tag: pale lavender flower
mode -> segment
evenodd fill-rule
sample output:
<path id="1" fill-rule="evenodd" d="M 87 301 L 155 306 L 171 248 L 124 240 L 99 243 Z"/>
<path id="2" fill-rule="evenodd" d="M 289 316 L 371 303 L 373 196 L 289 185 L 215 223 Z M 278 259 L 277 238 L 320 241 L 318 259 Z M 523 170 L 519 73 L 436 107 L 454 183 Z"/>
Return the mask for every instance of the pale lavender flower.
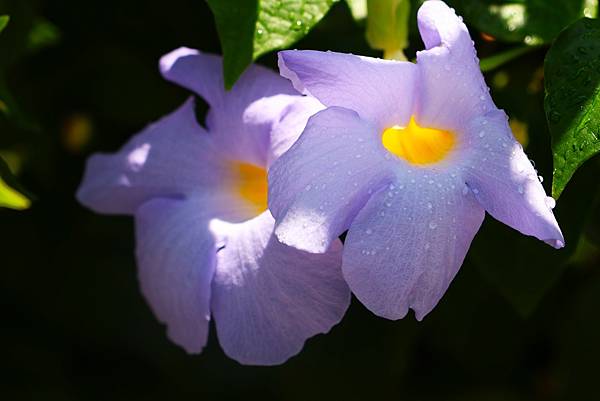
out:
<path id="1" fill-rule="evenodd" d="M 327 331 L 340 320 L 348 307 L 350 294 L 341 274 L 341 242 L 334 240 L 323 255 L 310 254 L 281 244 L 272 236 L 274 220 L 266 209 L 267 177 L 266 169 L 296 140 L 310 115 L 323 107 L 317 100 L 298 95 L 288 81 L 261 67 L 251 66 L 230 92 L 224 92 L 220 58 L 183 47 L 163 57 L 160 63 L 161 71 L 166 78 L 194 91 L 210 104 L 205 129 L 196 122 L 193 98 L 177 110 L 136 135 L 118 153 L 93 155 L 90 159 L 77 197 L 81 203 L 100 213 L 134 215 L 136 226 L 136 252 L 142 291 L 158 319 L 167 324 L 169 338 L 190 353 L 199 353 L 206 343 L 211 315 L 215 320 L 219 342 L 226 353 L 241 363 L 267 365 L 280 363 L 299 352 L 307 338 Z"/>
<path id="2" fill-rule="evenodd" d="M 532 165 L 511 132 L 504 112 L 495 107 L 480 71 L 473 43 L 465 25 L 446 4 L 440 1 L 425 1 L 418 13 L 419 29 L 427 50 L 418 52 L 416 63 L 392 61 L 329 52 L 305 51 L 282 51 L 279 59 L 281 74 L 290 79 L 298 90 L 315 97 L 328 107 L 311 118 L 299 140 L 269 170 L 269 207 L 276 220 L 275 233 L 282 242 L 310 252 L 323 252 L 347 229 L 342 270 L 351 290 L 374 313 L 390 319 L 403 318 L 411 307 L 419 320 L 433 309 L 460 268 L 472 240 L 484 218 L 486 212 L 524 234 L 534 236 L 557 248 L 564 246 L 564 240 L 552 211 L 554 201 L 547 196 Z"/>

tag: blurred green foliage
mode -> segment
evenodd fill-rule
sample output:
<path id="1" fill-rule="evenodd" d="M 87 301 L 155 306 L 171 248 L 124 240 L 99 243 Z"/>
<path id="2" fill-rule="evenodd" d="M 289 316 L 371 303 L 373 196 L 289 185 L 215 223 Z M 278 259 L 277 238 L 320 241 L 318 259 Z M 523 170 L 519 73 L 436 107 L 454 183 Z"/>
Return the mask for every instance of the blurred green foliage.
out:
<path id="1" fill-rule="evenodd" d="M 420 324 L 411 316 L 395 323 L 376 317 L 355 301 L 342 323 L 329 334 L 310 339 L 301 354 L 279 368 L 242 367 L 224 356 L 213 333 L 204 354 L 190 357 L 167 340 L 163 326 L 155 320 L 139 292 L 134 259 L 133 224 L 131 218 L 97 216 L 79 206 L 73 198 L 88 154 L 98 151 L 113 151 L 148 123 L 173 110 L 190 94 L 161 79 L 156 64 L 162 54 L 183 45 L 217 53 L 221 51 L 214 17 L 206 2 L 195 0 L 147 1 L 89 0 L 0 0 L 0 15 L 12 16 L 0 39 L 0 99 L 10 93 L 13 113 L 0 113 L 0 154 L 22 184 L 36 195 L 37 202 L 25 212 L 0 209 L 0 242 L 3 274 L 0 282 L 3 358 L 0 387 L 3 398 L 11 400 L 230 400 L 244 398 L 266 400 L 358 400 L 373 399 L 491 401 L 593 400 L 600 398 L 597 382 L 597 362 L 600 357 L 600 321 L 596 318 L 600 302 L 600 201 L 598 190 L 600 160 L 597 155 L 576 171 L 557 204 L 556 212 L 567 239 L 567 248 L 558 252 L 487 217 L 457 278 L 436 309 Z M 553 167 L 550 133 L 543 106 L 546 45 L 501 63 L 485 75 L 495 102 L 509 114 L 516 134 L 528 143 L 526 149 L 550 192 Z M 355 22 L 346 2 L 336 2 L 324 18 L 293 47 L 379 55 L 365 40 L 365 26 Z M 482 59 L 510 50 L 515 45 L 481 35 L 488 27 L 474 16 L 464 15 Z M 423 47 L 416 30 L 415 16 L 419 1 L 412 1 L 407 58 Z M 276 69 L 276 55 L 272 52 L 259 57 L 259 62 Z"/>
<path id="2" fill-rule="evenodd" d="M 454 4 L 460 14 L 475 27 L 495 37 L 499 40 L 510 42 L 523 42 L 530 45 L 551 42 L 565 26 L 584 16 L 589 17 L 595 16 L 597 9 L 597 0 L 454 0 L 450 2 Z"/>
<path id="3" fill-rule="evenodd" d="M 385 58 L 391 59 L 406 60 L 403 50 L 408 46 L 408 35 L 410 11 L 410 0 L 367 0 L 367 7 L 368 14 L 367 18 L 366 37 L 370 46 L 384 51 Z"/>

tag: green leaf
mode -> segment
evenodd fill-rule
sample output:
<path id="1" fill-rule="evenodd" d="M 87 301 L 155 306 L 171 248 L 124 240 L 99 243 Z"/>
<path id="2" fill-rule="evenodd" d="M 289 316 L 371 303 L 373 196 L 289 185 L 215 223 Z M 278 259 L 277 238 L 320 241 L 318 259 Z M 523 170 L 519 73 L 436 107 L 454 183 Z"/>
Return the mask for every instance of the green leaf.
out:
<path id="1" fill-rule="evenodd" d="M 326 14 L 329 9 L 337 0 L 206 0 L 214 15 L 221 43 L 224 59 L 224 79 L 226 88 L 230 89 L 249 64 L 258 57 L 273 50 L 286 48 L 307 34 L 312 27 Z"/>
<path id="2" fill-rule="evenodd" d="M 370 46 L 384 51 L 384 58 L 393 59 L 407 60 L 402 51 L 408 46 L 408 40 L 410 9 L 410 0 L 368 0 L 367 4 L 368 6 L 367 27 L 366 36 Z"/>
<path id="3" fill-rule="evenodd" d="M 223 68 L 225 88 L 230 89 L 245 69 L 253 60 L 253 44 L 258 12 L 258 0 L 247 0 L 243 1 L 233 0 L 207 0 L 208 4 L 212 11 L 214 16 L 223 54 Z"/>
<path id="4" fill-rule="evenodd" d="M 9 185 L 18 186 L 14 184 L 15 180 L 5 162 L 0 157 L 0 206 L 17 210 L 23 210 L 29 208 L 32 202 L 25 196 Z"/>
<path id="5" fill-rule="evenodd" d="M 0 32 L 2 32 L 8 24 L 10 17 L 7 15 L 3 15 L 1 16 L 0 17 Z"/>
<path id="6" fill-rule="evenodd" d="M 463 16 L 468 23 L 481 31 L 491 35 L 501 41 L 512 42 L 523 42 L 530 45 L 548 43 L 554 39 L 564 27 L 584 16 L 592 17 L 596 14 L 597 6 L 597 0 L 502 0 L 491 1 L 470 0 L 453 0 L 449 2 L 457 8 L 459 14 Z"/>
<path id="7" fill-rule="evenodd" d="M 600 20 L 596 20 L 584 18 L 576 22 L 560 34 L 546 56 L 545 65 L 545 89 L 546 93 L 544 105 L 552 140 L 554 166 L 552 192 L 554 197 L 558 198 L 576 170 L 587 160 L 600 152 Z"/>

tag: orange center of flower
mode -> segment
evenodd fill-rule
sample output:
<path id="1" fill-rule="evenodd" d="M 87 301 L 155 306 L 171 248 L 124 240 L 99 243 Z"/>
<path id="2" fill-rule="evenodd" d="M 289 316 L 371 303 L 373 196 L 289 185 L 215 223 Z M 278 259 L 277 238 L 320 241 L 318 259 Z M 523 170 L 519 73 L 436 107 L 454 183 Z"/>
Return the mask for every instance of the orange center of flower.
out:
<path id="1" fill-rule="evenodd" d="M 455 145 L 455 135 L 451 132 L 437 129 L 421 127 L 416 122 L 414 116 L 411 116 L 409 123 L 406 127 L 395 126 L 385 129 L 382 135 L 382 141 L 383 145 L 388 151 L 412 164 L 423 165 L 435 163 L 444 159 Z"/>
<path id="2" fill-rule="evenodd" d="M 239 196 L 256 210 L 256 214 L 260 214 L 267 209 L 267 193 L 268 189 L 267 178 L 267 173 L 265 169 L 248 163 L 240 162 L 234 162 L 233 167 L 234 173 L 237 179 L 235 181 L 235 192 Z"/>

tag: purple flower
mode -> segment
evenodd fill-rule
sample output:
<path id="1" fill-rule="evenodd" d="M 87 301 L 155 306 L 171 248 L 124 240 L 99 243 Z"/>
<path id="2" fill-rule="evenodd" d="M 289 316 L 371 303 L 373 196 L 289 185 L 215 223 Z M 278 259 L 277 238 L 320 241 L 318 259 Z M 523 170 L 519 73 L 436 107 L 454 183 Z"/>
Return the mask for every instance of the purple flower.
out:
<path id="1" fill-rule="evenodd" d="M 328 108 L 311 117 L 301 137 L 269 170 L 269 207 L 276 220 L 275 233 L 283 243 L 311 252 L 324 252 L 339 235 L 348 229 L 343 256 L 343 274 L 352 291 L 374 313 L 390 319 L 401 319 L 411 307 L 419 320 L 433 309 L 456 274 L 487 211 L 492 216 L 524 234 L 534 236 L 557 248 L 564 246 L 564 239 L 552 212 L 554 201 L 547 197 L 533 167 L 509 129 L 506 114 L 495 107 L 481 74 L 473 43 L 465 25 L 446 4 L 440 1 L 425 1 L 418 13 L 418 25 L 427 50 L 417 53 L 417 63 L 390 61 L 329 52 L 305 51 L 280 51 L 280 73 L 291 80 L 297 89 L 318 99 Z"/>
<path id="2" fill-rule="evenodd" d="M 200 353 L 206 343 L 211 315 L 215 318 L 219 342 L 226 353 L 241 363 L 267 365 L 280 363 L 299 352 L 307 338 L 327 331 L 340 320 L 348 307 L 350 294 L 341 274 L 341 242 L 334 240 L 323 255 L 311 254 L 280 244 L 273 235 L 274 220 L 266 209 L 267 179 L 266 169 L 296 140 L 310 115 L 323 108 L 319 102 L 309 97 L 298 96 L 288 81 L 261 67 L 251 66 L 230 92 L 223 91 L 220 58 L 183 47 L 163 57 L 159 65 L 165 78 L 192 90 L 205 99 L 211 107 L 206 119 L 207 130 L 197 123 L 192 98 L 175 111 L 136 135 L 118 153 L 94 155 L 89 159 L 83 182 L 76 195 L 81 203 L 100 213 L 135 215 L 137 251 L 141 289 L 159 320 L 167 324 L 169 338 L 190 353 Z"/>

